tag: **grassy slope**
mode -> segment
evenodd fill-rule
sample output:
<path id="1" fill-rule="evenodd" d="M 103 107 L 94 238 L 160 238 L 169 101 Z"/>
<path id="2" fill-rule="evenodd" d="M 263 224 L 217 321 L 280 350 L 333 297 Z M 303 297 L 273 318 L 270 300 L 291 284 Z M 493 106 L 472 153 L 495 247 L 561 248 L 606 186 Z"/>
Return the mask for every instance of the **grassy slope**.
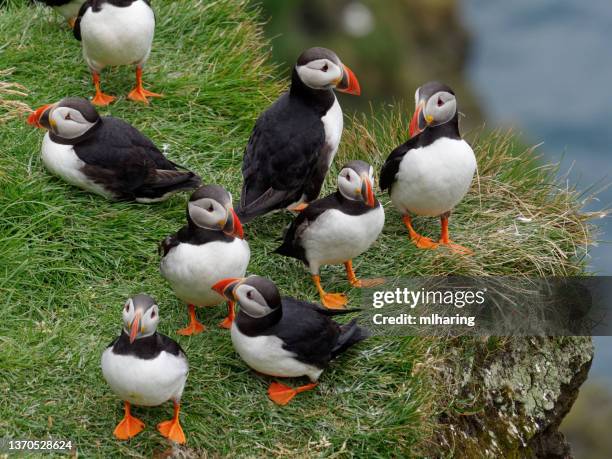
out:
<path id="1" fill-rule="evenodd" d="M 155 296 L 162 307 L 161 331 L 171 335 L 186 322 L 185 309 L 158 274 L 157 242 L 183 224 L 185 195 L 156 206 L 109 203 L 64 184 L 44 171 L 39 155 L 42 134 L 17 120 L 0 127 L 0 322 L 0 431 L 14 437 L 68 437 L 78 442 L 80 454 L 108 457 L 119 455 L 149 456 L 169 448 L 153 427 L 171 415 L 171 407 L 135 410 L 149 428 L 129 443 L 116 442 L 110 433 L 121 415 L 120 403 L 103 382 L 99 369 L 99 354 L 119 331 L 121 306 L 126 296 L 143 290 Z M 190 448 L 217 454 L 330 454 L 341 451 L 386 456 L 400 450 L 408 451 L 430 433 L 426 418 L 435 408 L 435 392 L 410 373 L 431 343 L 426 340 L 375 340 L 342 358 L 326 372 L 316 393 L 303 394 L 286 408 L 275 407 L 264 395 L 269 381 L 250 372 L 233 352 L 226 332 L 215 328 L 224 311 L 221 307 L 200 312 L 209 329 L 203 336 L 178 339 L 189 355 L 192 368 L 184 397 L 183 424 Z M 130 121 L 160 145 L 168 144 L 168 156 L 197 170 L 207 182 L 221 183 L 239 195 L 241 154 L 255 117 L 283 88 L 273 77 L 254 13 L 237 0 L 156 2 L 158 25 L 153 51 L 145 76 L 149 88 L 167 95 L 146 108 L 121 99 L 106 112 Z M 477 249 L 474 257 L 460 258 L 443 251 L 423 253 L 407 243 L 397 213 L 387 204 L 387 226 L 377 245 L 355 263 L 362 276 L 461 273 L 572 273 L 581 269 L 573 259 L 586 239 L 572 195 L 549 186 L 549 173 L 534 168 L 529 153 L 514 156 L 502 136 L 476 142 L 481 174 L 468 198 L 458 208 L 451 228 L 456 239 Z M 59 19 L 46 10 L 15 7 L 0 14 L 0 69 L 16 67 L 9 80 L 25 85 L 30 96 L 24 100 L 33 107 L 69 95 L 91 95 L 89 76 L 81 58 L 79 47 Z M 316 300 L 315 292 L 301 264 L 270 255 L 289 216 L 278 213 L 247 227 L 253 256 L 249 272 L 271 276 L 287 294 Z M 363 156 L 379 166 L 389 150 L 405 137 L 407 114 L 399 109 L 382 115 L 372 126 L 358 119 L 346 134 L 335 168 L 348 158 Z M 107 93 L 125 95 L 133 83 L 130 69 L 106 71 L 102 82 Z M 325 269 L 322 281 L 331 290 L 348 290 L 340 266 Z M 427 220 L 418 223 L 425 233 L 437 233 L 437 223 Z M 534 219 L 530 224 L 516 222 L 519 213 Z M 352 304 L 358 304 L 360 292 L 351 290 Z M 332 174 L 326 188 L 333 186 Z"/>

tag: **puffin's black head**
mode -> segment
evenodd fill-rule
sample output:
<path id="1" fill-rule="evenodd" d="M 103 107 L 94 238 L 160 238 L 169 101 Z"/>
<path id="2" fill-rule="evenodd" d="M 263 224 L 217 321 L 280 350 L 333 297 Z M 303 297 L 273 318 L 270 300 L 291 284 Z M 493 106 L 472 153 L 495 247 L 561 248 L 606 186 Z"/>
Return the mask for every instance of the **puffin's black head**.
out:
<path id="1" fill-rule="evenodd" d="M 77 138 L 83 135 L 98 123 L 100 116 L 94 107 L 87 99 L 76 97 L 67 97 L 54 104 L 48 104 L 39 108 L 29 116 L 28 123 L 36 127 L 47 129 L 60 138 L 68 140 Z"/>
<path id="2" fill-rule="evenodd" d="M 425 84 L 418 88 L 415 93 L 415 111 L 410 124 L 410 133 L 411 137 L 421 132 L 428 126 L 433 126 L 443 124 L 448 122 L 454 118 L 457 112 L 457 103 L 454 91 L 448 86 L 439 82 L 433 81 Z"/>
<path id="3" fill-rule="evenodd" d="M 365 162 L 360 160 L 353 160 L 345 165 L 338 176 L 338 189 L 345 198 L 352 200 L 360 200 L 364 202 L 370 207 L 374 207 L 375 203 L 375 199 L 373 191 L 373 184 L 374 182 L 372 166 Z"/>
<path id="4" fill-rule="evenodd" d="M 275 284 L 270 280 L 260 276 L 254 275 L 245 278 L 230 278 L 221 280 L 211 288 L 231 301 L 237 301 L 242 311 L 249 316 L 256 319 L 263 317 L 282 307 L 282 302 L 280 294 Z"/>
<path id="5" fill-rule="evenodd" d="M 187 206 L 187 219 L 191 225 L 201 228 L 212 230 L 221 231 L 229 235 L 240 238 L 244 236 L 241 223 L 233 208 L 231 194 L 222 187 L 217 185 L 205 185 L 196 190 L 191 196 Z"/>
<path id="6" fill-rule="evenodd" d="M 295 69 L 300 80 L 307 86 L 313 89 L 325 90 L 334 89 L 343 92 L 355 95 L 360 95 L 360 85 L 355 75 L 348 67 L 343 64 L 335 53 L 328 49 L 320 47 L 314 47 L 303 52 L 298 58 Z"/>
<path id="7" fill-rule="evenodd" d="M 154 299 L 148 295 L 144 294 L 138 294 L 128 299 L 123 308 L 123 313 L 124 331 L 129 334 L 130 340 L 132 344 L 136 339 L 149 336 L 155 333 L 157 325 L 159 321 L 159 309 Z"/>

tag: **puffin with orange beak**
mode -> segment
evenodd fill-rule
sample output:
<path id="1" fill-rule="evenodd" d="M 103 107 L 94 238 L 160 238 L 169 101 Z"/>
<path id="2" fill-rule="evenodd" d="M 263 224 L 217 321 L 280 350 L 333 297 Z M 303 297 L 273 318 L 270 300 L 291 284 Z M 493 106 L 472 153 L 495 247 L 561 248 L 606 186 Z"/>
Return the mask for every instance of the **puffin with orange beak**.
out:
<path id="1" fill-rule="evenodd" d="M 217 305 L 224 301 L 224 297 L 212 290 L 212 286 L 222 278 L 244 276 L 250 259 L 249 244 L 245 241 L 241 223 L 232 206 L 232 197 L 225 189 L 217 185 L 206 185 L 193 192 L 187 206 L 187 225 L 173 235 L 167 237 L 161 244 L 162 259 L 160 265 L 161 274 L 170 284 L 178 298 L 189 305 L 189 325 L 177 332 L 182 335 L 191 335 L 201 333 L 205 328 L 196 318 L 196 307 L 205 307 Z M 228 301 L 228 316 L 219 326 L 229 329 L 234 318 L 234 302 Z"/>
<path id="2" fill-rule="evenodd" d="M 477 165 L 474 153 L 470 146 L 461 136 L 459 130 L 457 103 L 456 96 L 451 88 L 439 82 L 430 82 L 417 89 L 415 96 L 415 111 L 410 124 L 410 139 L 392 151 L 382 168 L 380 184 L 382 190 L 388 190 L 393 204 L 402 215 L 411 240 L 418 247 L 424 249 L 434 249 L 442 245 L 458 253 L 469 254 L 471 250 L 452 242 L 449 233 L 448 222 L 451 211 L 463 198 L 469 190 Z M 412 215 L 436 217 L 441 218 L 441 234 L 438 242 L 416 232 L 412 224 Z"/>
<path id="3" fill-rule="evenodd" d="M 345 310 L 332 310 L 320 307 L 319 305 L 281 296 L 276 285 L 268 279 L 258 276 L 251 276 L 246 278 L 230 278 L 221 280 L 213 286 L 214 290 L 239 304 L 239 310 L 231 329 L 231 337 L 234 348 L 248 366 L 260 373 L 274 377 L 289 378 L 308 377 L 311 383 L 294 388 L 274 381 L 268 388 L 268 397 L 277 404 L 284 405 L 299 393 L 315 388 L 319 377 L 332 360 L 352 346 L 368 337 L 370 332 L 357 325 L 355 318 L 347 324 L 338 324 L 331 317 L 349 312 Z"/>
<path id="4" fill-rule="evenodd" d="M 314 201 L 296 217 L 286 231 L 283 244 L 277 249 L 276 253 L 301 260 L 308 266 L 323 305 L 329 308 L 343 308 L 347 302 L 346 294 L 325 292 L 320 283 L 320 269 L 322 265 L 344 263 L 350 284 L 356 287 L 371 287 L 383 283 L 382 279 L 357 279 L 352 266 L 352 259 L 369 249 L 383 229 L 385 218 L 384 210 L 373 194 L 373 167 L 364 161 L 354 160 L 345 165 L 338 176 L 338 188 L 336 192 L 324 198 Z"/>
<path id="5" fill-rule="evenodd" d="M 325 177 L 338 149 L 343 129 L 343 114 L 333 90 L 359 96 L 361 91 L 358 81 L 353 72 L 329 49 L 317 47 L 308 49 L 301 54 L 293 70 L 290 90 L 258 117 L 244 154 L 242 172 L 244 178 L 238 214 L 244 223 L 264 214 L 284 208 L 299 212 L 319 196 Z"/>
<path id="6" fill-rule="evenodd" d="M 47 130 L 42 143 L 42 160 L 46 168 L 53 174 L 73 185 L 112 200 L 133 201 L 144 203 L 161 202 L 177 192 L 198 188 L 201 181 L 198 175 L 167 159 L 151 140 L 125 121 L 111 116 L 101 116 L 89 100 L 77 97 L 67 97 L 56 103 L 44 105 L 33 112 L 28 118 L 29 125 Z"/>
<path id="7" fill-rule="evenodd" d="M 114 430 L 114 436 L 121 440 L 128 440 L 143 430 L 145 423 L 131 414 L 131 405 L 148 406 L 158 406 L 172 399 L 174 406 L 174 415 L 171 420 L 160 423 L 157 428 L 163 436 L 178 443 L 185 443 L 186 439 L 179 420 L 180 402 L 189 371 L 187 357 L 178 343 L 157 331 L 159 320 L 159 308 L 154 299 L 147 294 L 140 294 L 128 299 L 123 307 L 123 319 L 124 327 L 121 335 L 110 344 L 102 354 L 101 365 L 103 376 L 111 388 L 124 402 L 124 417 Z"/>

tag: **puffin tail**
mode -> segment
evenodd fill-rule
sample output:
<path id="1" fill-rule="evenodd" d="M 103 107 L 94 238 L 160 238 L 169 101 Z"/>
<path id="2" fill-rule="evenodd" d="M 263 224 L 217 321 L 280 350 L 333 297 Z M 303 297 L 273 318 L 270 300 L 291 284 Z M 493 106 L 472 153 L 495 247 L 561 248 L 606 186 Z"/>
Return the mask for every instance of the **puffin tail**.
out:
<path id="1" fill-rule="evenodd" d="M 171 170 L 160 170 L 158 169 L 153 179 L 149 181 L 135 191 L 136 199 L 145 202 L 154 202 L 162 200 L 177 192 L 191 190 L 198 188 L 201 184 L 201 179 L 198 175 L 191 171 Z"/>
<path id="2" fill-rule="evenodd" d="M 334 358 L 345 351 L 353 345 L 369 337 L 370 333 L 367 329 L 360 327 L 357 323 L 356 319 L 353 319 L 347 324 L 340 326 L 341 333 L 335 346 L 332 350 L 332 358 Z"/>

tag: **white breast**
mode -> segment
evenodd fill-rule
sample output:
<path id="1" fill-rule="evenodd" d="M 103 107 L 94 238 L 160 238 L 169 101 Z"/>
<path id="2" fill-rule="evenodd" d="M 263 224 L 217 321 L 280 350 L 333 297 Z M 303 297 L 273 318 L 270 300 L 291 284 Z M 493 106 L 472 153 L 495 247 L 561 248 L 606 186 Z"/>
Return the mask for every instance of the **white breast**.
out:
<path id="1" fill-rule="evenodd" d="M 234 322 L 231 329 L 231 336 L 233 345 L 235 349 L 248 366 L 261 373 L 272 376 L 281 377 L 295 377 L 308 376 L 312 382 L 317 381 L 323 370 L 319 368 L 300 362 L 294 358 L 295 354 L 284 349 L 282 340 L 275 336 L 262 336 L 250 337 L 241 333 Z"/>
<path id="2" fill-rule="evenodd" d="M 56 11 L 58 11 L 64 18 L 68 19 L 72 18 L 76 18 L 81 7 L 85 0 L 73 0 L 68 3 L 54 7 Z"/>
<path id="3" fill-rule="evenodd" d="M 320 265 L 342 263 L 358 256 L 367 250 L 378 237 L 383 228 L 385 219 L 383 207 L 379 203 L 378 208 L 361 215 L 351 216 L 334 209 L 328 210 L 319 216 L 304 232 L 301 239 L 312 274 L 318 274 Z"/>
<path id="4" fill-rule="evenodd" d="M 162 258 L 160 268 L 162 276 L 168 280 L 178 298 L 187 303 L 199 306 L 212 306 L 223 302 L 224 298 L 212 290 L 212 286 L 217 282 L 225 278 L 234 277 L 244 277 L 247 269 L 250 257 L 250 250 L 248 244 L 245 240 L 236 238 L 230 243 L 216 241 L 200 245 L 181 243 L 169 251 L 167 255 Z"/>
<path id="5" fill-rule="evenodd" d="M 94 13 L 90 8 L 81 19 L 81 28 L 83 51 L 84 57 L 90 68 L 96 71 L 101 71 L 105 66 L 128 65 L 132 64 L 137 65 L 143 64 L 147 59 L 151 49 L 155 26 L 155 20 L 153 10 L 142 0 L 137 0 L 127 7 L 117 7 L 107 3 L 102 4 L 101 11 Z"/>
<path id="6" fill-rule="evenodd" d="M 341 138 L 343 130 L 343 113 L 337 99 L 335 99 L 334 103 L 322 119 L 325 131 L 325 142 L 329 149 L 329 160 L 328 164 L 331 165 L 337 151 Z"/>
<path id="7" fill-rule="evenodd" d="M 61 178 L 71 184 L 86 190 L 103 196 L 112 200 L 113 195 L 100 185 L 88 179 L 86 175 L 80 170 L 86 165 L 76 154 L 72 145 L 66 145 L 53 142 L 48 133 L 44 137 L 42 147 L 42 159 L 45 166 L 51 173 Z"/>
<path id="8" fill-rule="evenodd" d="M 137 405 L 148 406 L 157 406 L 169 400 L 180 401 L 188 373 L 188 363 L 185 359 L 163 351 L 155 358 L 146 360 L 137 358 L 131 355 L 118 355 L 113 353 L 111 348 L 107 348 L 102 355 L 101 365 L 104 378 L 112 389 L 121 399 Z"/>
<path id="9" fill-rule="evenodd" d="M 467 142 L 455 139 L 441 138 L 427 147 L 410 150 L 401 161 L 395 183 L 392 188 L 391 199 L 393 203 L 400 212 L 426 216 L 437 216 L 449 211 L 458 204 L 468 191 L 470 187 L 476 167 L 476 161 L 473 151 Z"/>

